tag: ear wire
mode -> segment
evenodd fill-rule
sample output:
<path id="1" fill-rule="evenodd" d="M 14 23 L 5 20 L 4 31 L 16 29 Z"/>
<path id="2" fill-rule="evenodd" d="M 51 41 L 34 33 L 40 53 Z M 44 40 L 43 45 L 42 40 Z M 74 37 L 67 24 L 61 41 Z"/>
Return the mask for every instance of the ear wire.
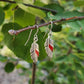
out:
<path id="1" fill-rule="evenodd" d="M 32 28 L 29 35 L 29 36 L 27 40 L 24 45 L 25 47 L 29 41 L 30 38 L 32 33 Z"/>
<path id="2" fill-rule="evenodd" d="M 37 42 L 38 40 L 37 34 L 39 30 L 38 27 L 38 25 L 35 25 L 37 29 L 36 33 L 34 35 L 34 42 Z"/>
<path id="3" fill-rule="evenodd" d="M 51 29 L 49 30 L 52 30 L 53 26 L 53 21 L 51 21 Z"/>
<path id="4" fill-rule="evenodd" d="M 51 23 L 51 28 L 48 30 L 52 31 L 53 25 L 53 21 L 49 22 Z M 48 32 L 46 32 L 43 38 L 45 38 L 45 37 L 47 33 Z M 49 25 L 48 26 L 49 28 Z"/>
<path id="5" fill-rule="evenodd" d="M 39 30 L 38 27 L 40 26 L 36 25 L 35 26 L 37 29 L 36 33 L 33 35 L 36 36 Z"/>
<path id="6" fill-rule="evenodd" d="M 49 30 L 49 26 L 48 24 L 47 31 L 46 30 L 45 35 L 43 37 L 44 39 L 47 34 Z"/>

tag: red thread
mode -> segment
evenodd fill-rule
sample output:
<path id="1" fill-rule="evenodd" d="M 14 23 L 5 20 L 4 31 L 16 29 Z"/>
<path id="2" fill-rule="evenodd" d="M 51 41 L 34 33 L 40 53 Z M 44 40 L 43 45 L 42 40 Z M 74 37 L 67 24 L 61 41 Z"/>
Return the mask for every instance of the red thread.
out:
<path id="1" fill-rule="evenodd" d="M 52 47 L 49 43 L 49 47 L 52 52 L 53 50 L 53 45 Z"/>
<path id="2" fill-rule="evenodd" d="M 35 53 L 36 53 L 38 57 L 39 55 L 39 51 L 35 49 Z"/>

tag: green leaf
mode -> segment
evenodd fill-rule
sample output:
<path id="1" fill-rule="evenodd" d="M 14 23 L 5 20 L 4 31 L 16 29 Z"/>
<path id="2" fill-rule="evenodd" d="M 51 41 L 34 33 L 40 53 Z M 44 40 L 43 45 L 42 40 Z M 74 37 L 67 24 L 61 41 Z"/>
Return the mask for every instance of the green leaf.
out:
<path id="1" fill-rule="evenodd" d="M 3 8 L 5 11 L 9 9 L 12 4 L 8 3 L 10 4 L 5 5 Z"/>
<path id="2" fill-rule="evenodd" d="M 83 6 L 84 6 L 84 1 L 75 1 L 74 4 L 76 7 Z"/>
<path id="3" fill-rule="evenodd" d="M 54 32 L 58 32 L 62 31 L 62 25 L 61 24 L 55 25 L 57 24 L 53 24 L 52 32 L 53 31 Z"/>
<path id="4" fill-rule="evenodd" d="M 84 42 L 80 40 L 80 42 L 79 40 L 76 44 L 77 48 L 84 51 Z"/>
<path id="5" fill-rule="evenodd" d="M 53 68 L 51 67 L 54 67 L 54 62 L 52 61 L 45 61 L 47 62 L 41 62 L 38 66 L 41 70 L 42 68 L 47 69 L 45 70 L 49 71 Z"/>
<path id="6" fill-rule="evenodd" d="M 15 11 L 15 12 L 14 16 L 15 14 L 14 20 L 15 18 L 15 22 L 24 27 L 30 25 L 34 25 L 35 23 L 35 16 L 27 12 L 26 12 L 23 10 L 19 8 Z"/>
<path id="7" fill-rule="evenodd" d="M 70 67 L 66 72 L 69 76 L 74 76 L 74 69 L 73 71 Z"/>
<path id="8" fill-rule="evenodd" d="M 54 80 L 56 75 L 54 72 L 51 72 L 48 76 L 49 81 L 50 80 Z"/>
<path id="9" fill-rule="evenodd" d="M 0 55 L 0 61 L 3 62 L 7 61 L 7 57 Z"/>
<path id="10" fill-rule="evenodd" d="M 5 14 L 2 8 L 0 6 L 0 26 L 3 22 L 5 17 Z"/>
<path id="11" fill-rule="evenodd" d="M 80 17 L 78 16 L 84 16 L 84 13 L 82 13 L 75 11 L 71 12 L 67 11 L 67 12 L 60 13 L 54 16 L 55 15 L 50 15 L 50 13 L 48 13 L 48 17 L 54 20 L 59 20 L 63 18 L 68 18 L 76 16 Z M 66 23 L 71 27 L 72 31 L 76 31 L 81 32 L 79 31 L 84 30 L 84 23 L 83 25 L 84 21 L 84 20 L 82 20 L 78 21 L 80 20 L 73 21 L 75 20 L 71 20 L 69 21 L 64 22 L 62 23 Z"/>
<path id="12" fill-rule="evenodd" d="M 48 4 L 50 5 L 46 5 L 43 7 L 52 9 L 56 11 L 58 12 L 56 13 L 60 13 L 64 12 L 64 8 L 62 7 L 58 4 Z"/>
<path id="13" fill-rule="evenodd" d="M 13 71 L 15 67 L 15 66 L 12 62 L 8 62 L 5 66 L 4 68 L 7 73 L 9 73 Z"/>
<path id="14" fill-rule="evenodd" d="M 71 11 L 67 11 L 65 12 L 59 13 L 53 16 L 50 15 L 50 13 L 48 13 L 48 17 L 54 19 L 55 20 L 59 20 L 63 18 L 68 18 L 78 16 L 84 16 L 84 13 L 81 13 L 77 11 L 75 11 L 69 12 Z"/>
<path id="15" fill-rule="evenodd" d="M 49 68 L 50 67 L 51 69 L 54 65 L 54 62 L 52 61 L 47 61 L 45 65 L 46 66 Z"/>
<path id="16" fill-rule="evenodd" d="M 56 62 L 54 63 L 60 64 L 65 63 L 69 64 L 67 63 L 72 63 L 72 58 L 70 56 L 64 55 L 62 56 L 60 56 L 56 58 Z"/>
<path id="17" fill-rule="evenodd" d="M 30 48 L 33 41 L 33 37 L 36 31 L 37 30 L 33 30 L 32 33 L 32 34 L 28 43 L 25 47 L 24 45 L 26 41 L 27 41 L 30 30 L 25 31 L 21 33 L 16 36 L 15 37 L 15 38 L 10 35 L 9 35 L 8 31 L 12 28 L 14 27 L 15 30 L 23 28 L 21 26 L 15 23 L 7 23 L 9 24 L 5 24 L 2 29 L 2 31 L 4 35 L 4 41 L 5 43 L 8 47 L 9 48 L 14 52 L 16 56 L 25 60 L 29 62 L 32 62 L 30 54 Z M 40 30 L 39 30 L 38 34 L 38 38 L 39 52 L 40 50 L 39 55 L 39 60 L 42 60 L 47 56 L 45 51 L 44 44 L 45 40 L 42 35 Z"/>
<path id="18" fill-rule="evenodd" d="M 42 10 L 30 7 L 25 6 L 21 4 L 18 4 L 19 7 L 25 11 L 34 15 L 42 18 L 46 17 L 46 15 Z"/>
<path id="19" fill-rule="evenodd" d="M 3 35 L 0 31 L 0 43 L 3 39 Z"/>

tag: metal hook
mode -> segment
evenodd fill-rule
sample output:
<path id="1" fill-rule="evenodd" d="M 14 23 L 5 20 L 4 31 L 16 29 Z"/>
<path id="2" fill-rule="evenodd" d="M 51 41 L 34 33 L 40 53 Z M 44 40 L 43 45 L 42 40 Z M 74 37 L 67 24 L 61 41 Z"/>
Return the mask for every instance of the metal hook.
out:
<path id="1" fill-rule="evenodd" d="M 40 26 L 36 25 L 35 26 L 37 29 L 36 33 L 34 35 L 34 42 L 37 42 L 38 40 L 37 34 L 39 30 L 38 27 Z"/>
<path id="2" fill-rule="evenodd" d="M 51 28 L 49 34 L 48 32 L 48 37 L 51 37 L 52 35 L 52 33 L 53 21 L 51 21 Z"/>
<path id="3" fill-rule="evenodd" d="M 51 21 L 51 31 L 53 26 L 53 21 Z"/>
<path id="4" fill-rule="evenodd" d="M 25 44 L 24 43 L 25 47 L 29 41 L 30 37 L 32 33 L 32 28 L 29 34 L 29 36 Z"/>
<path id="5" fill-rule="evenodd" d="M 38 27 L 40 26 L 36 25 L 35 26 L 37 29 L 36 33 L 33 35 L 36 36 L 39 30 Z"/>

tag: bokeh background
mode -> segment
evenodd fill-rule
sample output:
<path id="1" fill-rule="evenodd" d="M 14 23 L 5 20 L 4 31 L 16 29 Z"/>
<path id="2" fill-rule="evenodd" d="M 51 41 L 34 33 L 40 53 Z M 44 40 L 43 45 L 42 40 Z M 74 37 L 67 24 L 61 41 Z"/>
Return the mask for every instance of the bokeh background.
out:
<path id="1" fill-rule="evenodd" d="M 35 23 L 40 24 L 47 22 L 48 22 L 51 20 L 58 20 L 62 18 L 67 18 L 77 16 L 84 16 L 84 0 L 35 0 L 35 3 L 34 0 L 12 0 L 10 1 L 15 1 L 18 3 L 14 4 L 8 2 L 0 1 L 0 84 L 30 84 L 32 75 L 32 62 L 29 54 L 29 50 L 26 49 L 30 49 L 30 44 L 32 43 L 33 35 L 31 37 L 28 44 L 27 44 L 26 48 L 24 48 L 24 44 L 28 37 L 30 30 L 27 31 L 20 34 L 16 36 L 12 36 L 8 34 L 8 30 L 11 29 L 18 29 L 26 27 L 30 25 L 34 25 Z M 69 21 L 53 24 L 53 30 L 52 28 L 53 33 L 52 34 L 52 38 L 54 41 L 54 45 L 53 58 L 50 60 L 44 50 L 44 43 L 45 39 L 39 39 L 42 40 L 38 42 L 40 46 L 40 55 L 39 60 L 37 64 L 36 77 L 35 84 L 84 84 L 84 20 L 73 20 Z M 57 14 L 51 12 L 47 12 L 40 10 L 36 10 L 23 5 L 20 3 L 23 3 L 35 5 L 43 7 L 52 9 L 57 11 Z M 42 38 L 41 36 L 44 35 L 46 39 L 48 32 L 48 26 L 45 26 L 40 28 L 39 34 L 38 38 Z M 33 34 L 35 33 L 34 31 Z"/>

